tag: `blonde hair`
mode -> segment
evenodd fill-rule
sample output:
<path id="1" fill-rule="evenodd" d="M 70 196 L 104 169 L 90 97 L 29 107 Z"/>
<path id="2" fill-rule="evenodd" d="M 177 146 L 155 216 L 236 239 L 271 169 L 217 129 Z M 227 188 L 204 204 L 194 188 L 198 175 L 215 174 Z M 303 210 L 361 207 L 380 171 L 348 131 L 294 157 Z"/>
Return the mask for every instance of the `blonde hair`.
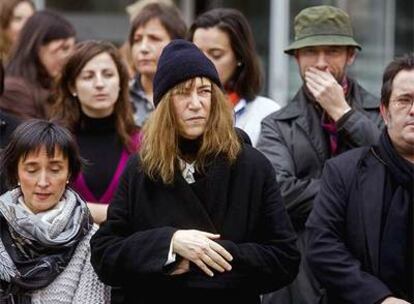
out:
<path id="1" fill-rule="evenodd" d="M 173 106 L 172 92 L 177 91 L 184 91 L 193 86 L 194 79 L 181 83 L 167 92 L 149 118 L 143 128 L 143 139 L 139 154 L 141 159 L 143 172 L 155 181 L 158 177 L 166 184 L 172 184 L 174 180 L 174 176 L 179 167 L 178 157 L 180 156 L 180 151 L 178 145 L 179 133 L 179 129 L 177 120 Z M 208 160 L 213 157 L 222 156 L 231 164 L 235 161 L 241 149 L 241 145 L 233 125 L 233 117 L 232 110 L 229 103 L 223 93 L 217 85 L 211 82 L 212 89 L 210 113 L 202 139 L 201 145 L 195 159 L 196 167 L 196 171 L 203 172 Z"/>

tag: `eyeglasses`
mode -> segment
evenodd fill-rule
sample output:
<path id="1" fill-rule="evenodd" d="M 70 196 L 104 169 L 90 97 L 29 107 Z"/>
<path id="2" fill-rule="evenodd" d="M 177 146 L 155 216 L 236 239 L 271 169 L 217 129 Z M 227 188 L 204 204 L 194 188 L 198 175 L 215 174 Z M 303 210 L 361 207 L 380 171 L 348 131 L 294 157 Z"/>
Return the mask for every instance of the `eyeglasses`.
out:
<path id="1" fill-rule="evenodd" d="M 402 96 L 397 98 L 391 101 L 395 104 L 396 108 L 403 110 L 404 109 L 406 110 L 411 109 L 414 103 L 414 97 Z"/>

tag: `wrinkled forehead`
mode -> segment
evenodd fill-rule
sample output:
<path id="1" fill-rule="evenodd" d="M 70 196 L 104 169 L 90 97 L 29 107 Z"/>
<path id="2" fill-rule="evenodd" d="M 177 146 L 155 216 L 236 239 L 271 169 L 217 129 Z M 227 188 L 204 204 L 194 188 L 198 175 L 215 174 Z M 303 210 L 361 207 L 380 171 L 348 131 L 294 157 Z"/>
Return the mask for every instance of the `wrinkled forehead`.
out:
<path id="1" fill-rule="evenodd" d="M 392 95 L 395 96 L 405 95 L 410 96 L 414 98 L 414 69 L 412 70 L 402 70 L 396 74 L 396 75 L 393 81 L 392 88 Z"/>
<path id="2" fill-rule="evenodd" d="M 208 78 L 204 77 L 197 77 L 190 79 L 183 82 L 174 87 L 173 92 L 187 92 L 194 89 L 195 87 L 204 86 L 208 85 L 211 86 L 211 82 Z"/>

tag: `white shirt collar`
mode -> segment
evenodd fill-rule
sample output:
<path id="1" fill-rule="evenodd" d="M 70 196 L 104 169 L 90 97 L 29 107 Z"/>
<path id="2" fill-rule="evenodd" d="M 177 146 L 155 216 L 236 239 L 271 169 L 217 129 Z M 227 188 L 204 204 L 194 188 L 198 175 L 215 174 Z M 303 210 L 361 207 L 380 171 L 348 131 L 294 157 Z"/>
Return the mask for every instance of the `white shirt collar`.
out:
<path id="1" fill-rule="evenodd" d="M 191 163 L 187 163 L 187 162 L 179 158 L 179 163 L 183 178 L 185 179 L 187 183 L 191 184 L 195 182 L 194 174 L 195 170 L 195 161 Z"/>

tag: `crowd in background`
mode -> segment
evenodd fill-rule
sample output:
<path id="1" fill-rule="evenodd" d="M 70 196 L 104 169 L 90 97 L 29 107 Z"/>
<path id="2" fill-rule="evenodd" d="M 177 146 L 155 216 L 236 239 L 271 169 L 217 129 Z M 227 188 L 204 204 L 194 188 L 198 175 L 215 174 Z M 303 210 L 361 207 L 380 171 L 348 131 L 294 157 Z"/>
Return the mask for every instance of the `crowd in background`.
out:
<path id="1" fill-rule="evenodd" d="M 303 84 L 285 108 L 262 94 L 264 78 L 252 31 L 247 19 L 238 9 L 216 8 L 198 15 L 192 24 L 186 24 L 178 8 L 170 1 L 146 1 L 132 12 L 128 40 L 119 48 L 107 41 L 77 41 L 75 27 L 59 13 L 51 10 L 37 10 L 32 0 L 2 0 L 0 7 L 1 92 L 0 97 L 0 256 L 5 257 L 0 264 L 0 303 L 162 303 L 166 301 L 186 303 L 228 302 L 243 303 L 413 303 L 414 110 L 414 54 L 408 54 L 391 62 L 384 71 L 381 98 L 375 97 L 347 74 L 348 67 L 357 63 L 361 45 L 355 40 L 350 17 L 341 9 L 331 6 L 317 6 L 304 9 L 294 19 L 295 38 L 284 52 L 295 59 Z"/>

